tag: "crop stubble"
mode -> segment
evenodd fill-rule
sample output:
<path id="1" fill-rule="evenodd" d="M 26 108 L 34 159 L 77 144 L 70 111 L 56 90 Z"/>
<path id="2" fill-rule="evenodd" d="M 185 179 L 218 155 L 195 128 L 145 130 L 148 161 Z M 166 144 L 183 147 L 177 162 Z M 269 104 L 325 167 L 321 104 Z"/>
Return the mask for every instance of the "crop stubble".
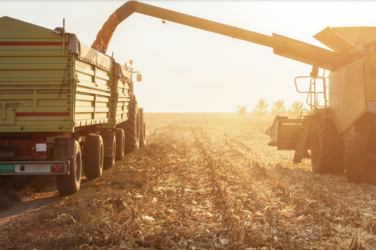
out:
<path id="1" fill-rule="evenodd" d="M 262 134 L 263 128 L 195 127 L 178 126 L 170 125 L 149 135 L 149 145 L 144 149 L 129 155 L 95 182 L 87 184 L 87 192 L 69 197 L 65 205 L 60 204 L 49 209 L 58 215 L 47 217 L 37 227 L 46 231 L 46 227 L 55 228 L 53 233 L 35 237 L 23 238 L 15 233 L 6 235 L 11 243 L 15 239 L 19 240 L 19 246 L 45 248 L 52 246 L 63 249 L 68 246 L 84 249 L 99 249 L 106 246 L 110 249 L 158 248 L 163 249 L 237 249 L 266 247 L 273 249 L 376 249 L 376 233 L 375 186 L 348 184 L 343 176 L 312 174 L 308 160 L 298 165 L 291 164 L 292 152 L 281 151 L 265 146 L 269 138 Z"/>

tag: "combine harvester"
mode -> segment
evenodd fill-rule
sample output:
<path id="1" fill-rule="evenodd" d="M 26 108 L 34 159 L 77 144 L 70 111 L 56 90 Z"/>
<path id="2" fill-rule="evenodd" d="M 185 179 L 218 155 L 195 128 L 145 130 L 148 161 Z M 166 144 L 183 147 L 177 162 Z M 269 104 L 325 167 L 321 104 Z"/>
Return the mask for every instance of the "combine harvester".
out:
<path id="1" fill-rule="evenodd" d="M 75 35 L 66 33 L 64 27 L 51 30 L 8 17 L 0 17 L 0 24 L 0 176 L 5 179 L 15 175 L 55 175 L 58 192 L 62 194 L 71 194 L 79 191 L 83 172 L 88 179 L 99 177 L 104 169 L 111 167 L 127 153 L 131 152 L 145 145 L 145 124 L 143 116 L 143 110 L 139 108 L 133 91 L 132 73 L 137 73 L 132 68 L 120 65 L 115 59 L 80 42 Z M 137 80 L 141 81 L 141 75 L 137 74 Z"/>
<path id="2" fill-rule="evenodd" d="M 313 37 L 334 51 L 328 50 L 276 34 L 269 36 L 165 9 L 133 1 L 129 1 L 114 12 L 102 27 L 92 47 L 96 49 L 106 49 L 117 26 L 134 12 L 189 26 L 273 48 L 275 54 L 308 64 L 313 66 L 309 76 L 295 78 L 295 84 L 298 92 L 309 94 L 306 101 L 310 108 L 305 116 L 301 115 L 298 119 L 290 119 L 277 116 L 273 124 L 265 133 L 273 139 L 267 145 L 276 146 L 278 150 L 295 150 L 294 163 L 300 163 L 303 158 L 311 158 L 312 171 L 316 173 L 343 173 L 344 168 L 349 182 L 372 182 L 375 178 L 376 148 L 376 56 L 376 27 L 352 27 L 332 28 L 328 27 Z M 299 91 L 297 81 L 301 78 L 306 78 L 310 81 L 306 91 Z M 327 77 L 318 75 L 319 68 L 330 71 L 329 79 L 330 87 L 327 86 Z M 319 103 L 319 96 L 323 101 Z"/>

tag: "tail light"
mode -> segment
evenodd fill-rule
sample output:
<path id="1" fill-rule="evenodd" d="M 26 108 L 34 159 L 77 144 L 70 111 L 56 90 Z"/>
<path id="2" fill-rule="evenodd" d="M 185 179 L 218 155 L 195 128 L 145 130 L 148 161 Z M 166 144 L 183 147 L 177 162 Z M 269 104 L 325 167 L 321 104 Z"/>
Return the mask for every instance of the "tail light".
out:
<path id="1" fill-rule="evenodd" d="M 60 165 L 56 164 L 58 165 L 52 165 L 51 168 L 51 172 L 64 172 L 65 167 L 64 165 Z"/>

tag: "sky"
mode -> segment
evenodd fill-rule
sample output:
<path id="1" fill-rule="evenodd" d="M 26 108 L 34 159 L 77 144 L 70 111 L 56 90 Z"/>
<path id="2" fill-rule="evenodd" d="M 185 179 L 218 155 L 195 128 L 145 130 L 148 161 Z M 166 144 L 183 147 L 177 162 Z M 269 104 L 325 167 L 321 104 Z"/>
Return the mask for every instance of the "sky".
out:
<path id="1" fill-rule="evenodd" d="M 133 59 L 133 69 L 142 72 L 143 82 L 135 82 L 135 91 L 139 106 L 144 108 L 146 112 L 235 112 L 238 105 L 248 105 L 247 111 L 251 112 L 259 99 L 264 99 L 271 104 L 278 100 L 284 100 L 288 107 L 295 101 L 305 101 L 307 95 L 296 93 L 294 82 L 295 76 L 307 76 L 311 71 L 311 66 L 276 55 L 270 48 L 170 22 L 163 24 L 161 20 L 135 13 L 118 26 L 109 45 L 107 54 L 113 54 L 117 62 L 126 62 Z M 376 26 L 375 1 L 239 1 L 150 1 L 141 2 L 253 31 L 267 35 L 275 33 L 325 48 L 325 46 L 312 37 L 328 26 L 333 27 L 362 26 Z M 81 42 L 91 45 L 103 24 L 114 11 L 127 1 L 6 1 L 0 0 L 0 17 L 7 16 L 51 29 L 62 25 L 64 17 L 66 21 L 66 30 L 77 35 Z"/>

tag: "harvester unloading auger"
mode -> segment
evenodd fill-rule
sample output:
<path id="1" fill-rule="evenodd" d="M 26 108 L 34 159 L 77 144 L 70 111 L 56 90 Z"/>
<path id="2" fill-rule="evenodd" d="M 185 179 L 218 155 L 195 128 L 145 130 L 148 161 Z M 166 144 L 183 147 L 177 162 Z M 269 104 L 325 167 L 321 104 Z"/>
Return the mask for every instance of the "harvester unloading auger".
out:
<path id="1" fill-rule="evenodd" d="M 307 93 L 307 104 L 311 107 L 305 116 L 301 115 L 298 119 L 289 119 L 285 117 L 277 116 L 273 124 L 264 134 L 272 136 L 268 146 L 277 146 L 277 150 L 295 150 L 294 163 L 300 163 L 303 158 L 311 158 L 312 171 L 316 173 L 343 173 L 344 168 L 349 182 L 373 182 L 376 175 L 376 53 L 376 27 L 350 27 L 332 28 L 328 27 L 314 36 L 318 40 L 333 50 L 328 50 L 276 34 L 269 36 L 177 12 L 134 1 L 129 1 L 119 8 L 110 17 L 99 32 L 92 48 L 106 50 L 116 27 L 133 13 L 138 13 L 216 33 L 273 48 L 275 54 L 308 64 L 313 66 L 310 76 L 306 77 L 310 79 L 308 90 L 303 92 L 298 90 L 296 78 L 295 82 L 298 92 Z M 329 77 L 330 89 L 327 85 L 327 77 L 318 75 L 319 68 L 331 71 Z M 317 101 L 322 94 L 323 102 Z M 310 148 L 311 154 L 307 153 Z"/>

